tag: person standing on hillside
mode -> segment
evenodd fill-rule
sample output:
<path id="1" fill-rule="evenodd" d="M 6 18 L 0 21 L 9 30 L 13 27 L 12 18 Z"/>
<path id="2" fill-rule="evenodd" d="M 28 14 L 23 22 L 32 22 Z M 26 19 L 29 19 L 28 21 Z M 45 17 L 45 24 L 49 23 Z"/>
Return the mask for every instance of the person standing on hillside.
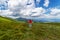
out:
<path id="1" fill-rule="evenodd" d="M 32 27 L 32 20 L 30 20 L 32 19 L 28 20 L 29 27 Z"/>

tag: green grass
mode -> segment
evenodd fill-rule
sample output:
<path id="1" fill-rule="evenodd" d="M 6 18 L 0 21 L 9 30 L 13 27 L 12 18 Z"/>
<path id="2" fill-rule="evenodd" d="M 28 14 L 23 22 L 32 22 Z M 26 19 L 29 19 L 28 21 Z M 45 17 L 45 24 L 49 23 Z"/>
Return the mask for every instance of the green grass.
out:
<path id="1" fill-rule="evenodd" d="M 0 17 L 0 40 L 60 40 L 60 23 L 34 23 L 32 24 L 32 28 L 29 28 L 28 24 L 26 23 L 28 22 L 24 22 L 20 21 L 21 22 L 10 19 L 2 17 Z"/>

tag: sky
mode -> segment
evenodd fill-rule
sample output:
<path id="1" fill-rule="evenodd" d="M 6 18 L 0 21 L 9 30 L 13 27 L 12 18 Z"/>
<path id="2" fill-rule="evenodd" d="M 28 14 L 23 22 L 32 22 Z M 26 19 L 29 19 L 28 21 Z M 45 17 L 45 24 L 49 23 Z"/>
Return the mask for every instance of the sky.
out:
<path id="1" fill-rule="evenodd" d="M 39 18 L 50 19 L 60 19 L 60 0 L 0 0 L 0 15 L 3 16 L 7 17 L 14 18 L 14 19 L 22 17 L 23 18 L 29 18 L 32 19 L 30 18 L 37 19 L 35 18 L 41 19 Z"/>

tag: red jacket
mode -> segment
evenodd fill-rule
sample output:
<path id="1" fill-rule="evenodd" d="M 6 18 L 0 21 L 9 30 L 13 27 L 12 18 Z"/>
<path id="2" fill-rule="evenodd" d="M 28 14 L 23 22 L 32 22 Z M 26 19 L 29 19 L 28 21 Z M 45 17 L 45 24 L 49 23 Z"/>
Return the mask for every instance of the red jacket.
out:
<path id="1" fill-rule="evenodd" d="M 32 24 L 32 20 L 28 20 L 28 23 Z"/>

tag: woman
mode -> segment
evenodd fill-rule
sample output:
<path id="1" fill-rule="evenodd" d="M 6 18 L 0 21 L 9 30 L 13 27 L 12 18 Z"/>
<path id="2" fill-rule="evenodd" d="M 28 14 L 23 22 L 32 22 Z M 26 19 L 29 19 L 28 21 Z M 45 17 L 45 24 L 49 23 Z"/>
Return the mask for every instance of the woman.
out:
<path id="1" fill-rule="evenodd" d="M 28 20 L 29 26 L 30 27 L 32 27 L 32 20 Z"/>

